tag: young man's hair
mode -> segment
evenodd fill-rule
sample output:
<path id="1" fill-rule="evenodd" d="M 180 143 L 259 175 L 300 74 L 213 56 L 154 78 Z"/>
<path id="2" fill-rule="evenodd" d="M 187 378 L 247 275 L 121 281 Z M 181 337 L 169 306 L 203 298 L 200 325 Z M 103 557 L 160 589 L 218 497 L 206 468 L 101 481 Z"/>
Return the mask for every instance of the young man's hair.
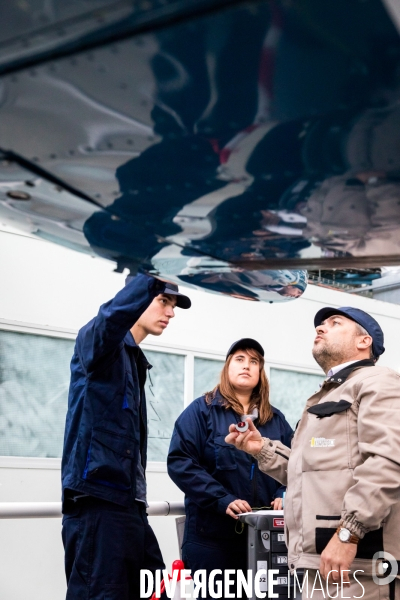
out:
<path id="1" fill-rule="evenodd" d="M 271 405 L 269 399 L 269 383 L 264 368 L 265 361 L 261 354 L 254 349 L 250 348 L 242 348 L 253 358 L 257 358 L 259 362 L 260 377 L 258 383 L 252 392 L 250 401 L 249 412 L 257 407 L 259 413 L 258 420 L 260 425 L 264 425 L 268 421 L 272 419 L 273 414 Z M 232 353 L 227 359 L 221 372 L 219 384 L 211 391 L 205 394 L 205 401 L 209 404 L 213 401 L 218 390 L 223 399 L 223 405 L 227 409 L 231 408 L 239 415 L 243 414 L 243 409 L 242 405 L 236 397 L 234 389 L 229 380 L 229 376 L 228 372 L 230 363 L 233 357 Z"/>

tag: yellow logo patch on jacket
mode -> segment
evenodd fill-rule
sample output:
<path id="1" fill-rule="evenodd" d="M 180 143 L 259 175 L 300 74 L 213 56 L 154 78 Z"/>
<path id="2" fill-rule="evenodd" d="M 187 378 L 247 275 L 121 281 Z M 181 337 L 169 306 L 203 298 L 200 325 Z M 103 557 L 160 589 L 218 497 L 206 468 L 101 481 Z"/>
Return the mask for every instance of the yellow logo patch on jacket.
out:
<path id="1" fill-rule="evenodd" d="M 312 437 L 310 443 L 311 447 L 333 447 L 335 444 L 335 439 L 329 439 L 322 437 Z"/>

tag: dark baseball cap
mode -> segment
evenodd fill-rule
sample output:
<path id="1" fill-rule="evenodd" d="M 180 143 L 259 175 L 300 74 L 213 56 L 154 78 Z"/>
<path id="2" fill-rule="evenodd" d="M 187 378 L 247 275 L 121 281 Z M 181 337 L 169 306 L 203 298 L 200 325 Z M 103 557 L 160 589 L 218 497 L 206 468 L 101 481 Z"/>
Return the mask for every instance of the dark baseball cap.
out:
<path id="1" fill-rule="evenodd" d="M 183 309 L 189 309 L 191 306 L 191 301 L 189 297 L 179 292 L 178 285 L 170 282 L 166 282 L 166 286 L 163 293 L 166 294 L 176 296 L 177 301 L 176 306 Z"/>
<path id="2" fill-rule="evenodd" d="M 314 322 L 315 327 L 319 326 L 322 322 L 331 316 L 336 315 L 342 315 L 354 321 L 360 325 L 366 330 L 373 340 L 372 347 L 372 352 L 376 358 L 384 353 L 384 334 L 378 322 L 369 314 L 359 309 L 351 307 L 342 307 L 338 308 L 326 307 L 319 310 L 315 315 Z"/>
<path id="3" fill-rule="evenodd" d="M 176 306 L 183 309 L 187 309 L 191 307 L 191 301 L 189 297 L 179 292 L 178 285 L 171 282 L 165 282 L 165 290 L 160 293 L 176 296 Z M 135 276 L 128 275 L 125 280 L 125 285 L 127 285 Z"/>
<path id="4" fill-rule="evenodd" d="M 251 338 L 242 338 L 231 345 L 226 356 L 226 360 L 232 354 L 236 352 L 236 350 L 243 349 L 241 350 L 251 349 L 255 350 L 264 357 L 264 350 L 262 346 L 255 340 Z"/>

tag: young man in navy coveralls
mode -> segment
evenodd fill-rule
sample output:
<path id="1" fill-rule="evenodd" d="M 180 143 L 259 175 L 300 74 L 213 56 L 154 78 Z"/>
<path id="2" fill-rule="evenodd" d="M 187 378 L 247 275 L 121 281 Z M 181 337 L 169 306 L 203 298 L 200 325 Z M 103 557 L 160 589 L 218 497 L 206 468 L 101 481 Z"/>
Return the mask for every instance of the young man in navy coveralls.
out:
<path id="1" fill-rule="evenodd" d="M 189 297 L 180 294 L 177 286 L 140 273 L 135 277 L 128 277 L 126 286 L 110 301 L 100 307 L 98 315 L 79 331 L 71 364 L 71 377 L 62 464 L 63 511 L 63 540 L 65 552 L 65 565 L 68 588 L 66 600 L 139 600 L 140 569 L 161 570 L 164 566 L 159 546 L 146 516 L 146 483 L 145 479 L 147 436 L 146 403 L 144 389 L 147 371 L 151 366 L 138 346 L 148 334 L 160 335 L 174 316 L 174 307 L 189 308 L 191 304 Z"/>

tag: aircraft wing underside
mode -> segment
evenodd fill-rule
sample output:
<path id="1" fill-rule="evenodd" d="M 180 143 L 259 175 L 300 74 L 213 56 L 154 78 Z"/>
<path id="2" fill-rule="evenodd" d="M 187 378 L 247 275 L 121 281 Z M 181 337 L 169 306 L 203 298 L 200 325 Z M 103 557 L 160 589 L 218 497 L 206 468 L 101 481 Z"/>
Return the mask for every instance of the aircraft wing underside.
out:
<path id="1" fill-rule="evenodd" d="M 0 8 L 0 221 L 79 251 L 95 253 L 116 262 L 118 269 L 143 269 L 181 283 L 249 299 L 271 301 L 289 300 L 302 294 L 307 282 L 306 269 L 400 265 L 400 13 L 392 0 L 219 0 L 146 0 L 142 2 L 95 0 L 63 2 L 59 0 L 10 0 Z"/>

